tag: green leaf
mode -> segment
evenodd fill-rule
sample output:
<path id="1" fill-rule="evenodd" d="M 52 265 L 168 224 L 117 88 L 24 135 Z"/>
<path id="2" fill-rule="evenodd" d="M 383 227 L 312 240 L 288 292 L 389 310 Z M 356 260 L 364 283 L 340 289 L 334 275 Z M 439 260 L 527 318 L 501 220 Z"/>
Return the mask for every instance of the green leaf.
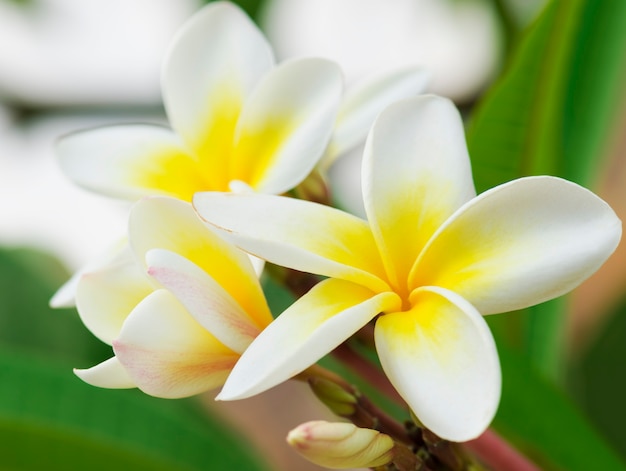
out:
<path id="1" fill-rule="evenodd" d="M 85 384 L 73 375 L 70 365 L 89 366 L 111 356 L 110 347 L 95 339 L 81 323 L 75 310 L 51 310 L 47 302 L 68 275 L 56 260 L 45 254 L 29 249 L 0 249 L 0 441 L 3 445 L 0 468 L 14 471 L 49 470 L 103 470 L 190 471 L 212 469 L 243 469 L 257 471 L 265 469 L 253 451 L 222 423 L 212 418 L 192 400 L 161 400 L 147 396 L 136 390 L 103 390 Z"/>
<path id="2" fill-rule="evenodd" d="M 265 469 L 246 444 L 222 424 L 206 415 L 195 402 L 162 400 L 146 396 L 135 390 L 112 391 L 95 388 L 85 384 L 72 375 L 70 370 L 53 362 L 0 349 L 0 438 L 3 444 L 1 465 L 15 471 L 48 470 L 91 470 L 204 471 L 208 469 L 242 469 L 254 471 Z"/>
<path id="3" fill-rule="evenodd" d="M 543 378 L 518 354 L 504 345 L 499 345 L 499 350 L 503 373 L 503 391 L 502 400 L 493 426 L 514 442 L 545 469 L 576 471 L 603 470 L 619 471 L 626 470 L 626 466 L 616 453 L 610 448 L 570 399 L 551 383 Z"/>
<path id="4" fill-rule="evenodd" d="M 80 321 L 74 309 L 56 310 L 51 309 L 48 304 L 50 298 L 55 291 L 69 276 L 55 259 L 45 254 L 29 249 L 0 249 L 0 344 L 29 352 L 35 352 L 67 361 L 99 361 L 110 353 L 110 349 L 91 336 Z"/>
<path id="5" fill-rule="evenodd" d="M 624 375 L 624 360 L 626 356 L 626 299 L 624 297 L 611 313 L 606 324 L 597 335 L 593 343 L 584 354 L 575 362 L 571 377 L 574 394 L 585 411 L 593 418 L 594 422 L 622 455 L 626 457 L 626 435 L 623 430 L 626 422 L 626 407 L 624 399 L 626 395 L 626 375 Z"/>
<path id="6" fill-rule="evenodd" d="M 485 97 L 473 114 L 468 131 L 468 145 L 472 159 L 477 188 L 481 191 L 521 176 L 539 174 L 558 175 L 586 186 L 593 184 L 606 166 L 608 145 L 615 130 L 614 121 L 624 102 L 626 74 L 626 3 L 621 0 L 574 0 L 550 2 L 540 17 L 524 34 L 506 72 Z M 532 363 L 555 381 L 562 379 L 562 331 L 564 302 L 530 308 L 522 345 Z"/>
<path id="7" fill-rule="evenodd" d="M 91 335 L 81 322 L 74 309 L 53 310 L 48 306 L 49 300 L 56 290 L 69 276 L 57 260 L 48 255 L 32 249 L 0 249 L 0 344 L 31 353 L 34 352 L 46 357 L 65 361 L 69 365 L 84 365 L 98 362 L 110 355 L 110 348 Z"/>

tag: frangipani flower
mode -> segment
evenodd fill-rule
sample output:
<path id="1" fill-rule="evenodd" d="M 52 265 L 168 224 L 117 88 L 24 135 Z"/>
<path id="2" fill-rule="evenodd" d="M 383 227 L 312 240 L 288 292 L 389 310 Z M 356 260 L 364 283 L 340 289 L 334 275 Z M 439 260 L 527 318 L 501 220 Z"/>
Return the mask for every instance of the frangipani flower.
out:
<path id="1" fill-rule="evenodd" d="M 216 2 L 207 6 L 188 21 L 174 40 L 164 62 L 162 80 L 165 107 L 173 129 L 144 124 L 111 126 L 75 133 L 60 140 L 57 149 L 63 171 L 79 185 L 114 197 L 134 199 L 147 195 L 167 195 L 189 201 L 195 192 L 205 190 L 228 191 L 233 189 L 250 188 L 258 192 L 278 194 L 291 189 L 308 175 L 324 152 L 332 134 L 343 88 L 341 72 L 335 63 L 319 58 L 307 58 L 288 61 L 276 66 L 270 46 L 259 30 L 238 7 L 226 2 Z M 367 87 L 355 95 L 357 102 L 347 103 L 347 114 L 339 122 L 339 149 L 351 144 L 356 136 L 363 137 L 379 108 L 399 96 L 420 92 L 426 83 L 423 70 L 413 69 L 392 74 Z"/>
<path id="2" fill-rule="evenodd" d="M 202 193 L 193 198 L 196 209 L 203 218 L 228 232 L 235 243 L 252 254 L 278 264 L 328 277 L 281 314 L 248 348 L 231 373 L 218 399 L 238 399 L 257 394 L 303 371 L 374 318 L 376 348 L 386 375 L 423 424 L 445 440 L 462 441 L 473 439 L 483 432 L 494 416 L 500 397 L 501 377 L 496 347 L 483 315 L 525 308 L 567 293 L 594 272 L 616 248 L 621 235 L 621 223 L 606 202 L 580 186 L 558 178 L 543 176 L 524 178 L 506 183 L 476 196 L 460 116 L 450 101 L 427 95 L 394 104 L 380 115 L 368 137 L 363 164 L 363 194 L 367 221 L 332 208 L 305 201 L 267 195 Z"/>
<path id="3" fill-rule="evenodd" d="M 166 197 L 155 197 L 141 200 L 132 207 L 129 223 L 129 249 L 122 251 L 115 261 L 99 270 L 84 274 L 78 282 L 76 300 L 78 311 L 85 325 L 101 340 L 113 346 L 115 357 L 87 370 L 75 370 L 78 377 L 93 385 L 111 388 L 138 387 L 148 394 L 168 398 L 188 396 L 221 386 L 240 355 L 272 318 L 255 272 L 247 255 L 210 230 L 198 217 L 189 203 Z"/>

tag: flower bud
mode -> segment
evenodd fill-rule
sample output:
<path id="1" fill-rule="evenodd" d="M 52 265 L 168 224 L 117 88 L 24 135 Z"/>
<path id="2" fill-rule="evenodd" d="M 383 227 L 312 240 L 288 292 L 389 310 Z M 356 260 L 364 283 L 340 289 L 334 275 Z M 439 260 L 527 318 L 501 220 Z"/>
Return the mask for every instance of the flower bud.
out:
<path id="1" fill-rule="evenodd" d="M 360 428 L 350 423 L 334 423 L 323 421 L 312 421 L 299 426 L 288 434 L 287 442 L 304 457 L 314 463 L 327 468 L 339 469 L 382 466 L 392 461 L 393 457 L 394 442 L 390 437 L 377 431 L 370 429 Z"/>
<path id="2" fill-rule="evenodd" d="M 311 377 L 308 382 L 312 390 L 317 397 L 323 403 L 334 413 L 342 417 L 348 418 L 355 414 L 358 400 L 354 395 L 334 382 L 318 377 Z"/>

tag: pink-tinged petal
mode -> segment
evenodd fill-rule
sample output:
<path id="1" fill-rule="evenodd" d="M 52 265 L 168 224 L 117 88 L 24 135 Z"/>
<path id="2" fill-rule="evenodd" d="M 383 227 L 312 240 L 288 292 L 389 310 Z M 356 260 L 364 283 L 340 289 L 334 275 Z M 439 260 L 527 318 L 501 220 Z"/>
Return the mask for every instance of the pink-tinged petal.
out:
<path id="1" fill-rule="evenodd" d="M 133 200 L 148 195 L 160 194 L 173 196 L 189 201 L 194 192 L 210 188 L 202 173 L 196 159 L 191 157 L 176 135 L 169 129 L 153 125 L 130 124 L 104 127 L 69 134 L 58 141 L 56 149 L 62 171 L 77 184 L 90 190 L 114 197 Z"/>
<path id="2" fill-rule="evenodd" d="M 78 284 L 81 277 L 88 272 L 96 271 L 108 265 L 119 261 L 132 259 L 132 255 L 129 249 L 126 238 L 116 242 L 109 247 L 98 257 L 84 266 L 73 274 L 69 280 L 60 287 L 58 291 L 54 294 L 49 303 L 51 308 L 62 308 L 75 307 L 75 300 Z"/>
<path id="3" fill-rule="evenodd" d="M 144 261 L 147 252 L 155 248 L 168 250 L 188 259 L 202 269 L 230 294 L 259 327 L 265 325 L 271 318 L 258 278 L 247 254 L 243 252 L 217 234 L 213 228 L 209 228 L 197 215 L 190 204 L 170 198 L 156 197 L 141 200 L 132 208 L 129 220 L 129 241 L 139 260 Z"/>
<path id="4" fill-rule="evenodd" d="M 441 224 L 462 205 L 475 195 L 461 118 L 453 104 L 447 99 L 431 96 L 420 96 L 394 104 L 381 113 L 368 136 L 363 165 L 363 190 L 366 212 L 392 282 L 399 292 L 406 293 L 406 281 L 410 270 L 418 255 L 428 240 Z"/>
<path id="5" fill-rule="evenodd" d="M 493 338 L 485 321 L 474 307 L 455 293 L 436 287 L 424 287 L 412 293 L 412 310 L 383 315 L 377 321 L 375 329 L 376 345 L 383 369 L 391 382 L 425 426 L 444 439 L 455 441 L 466 441 L 477 437 L 488 427 L 496 412 L 501 392 L 501 376 L 497 352 Z"/>
<path id="6" fill-rule="evenodd" d="M 392 103 L 422 93 L 426 87 L 429 79 L 429 73 L 423 68 L 413 67 L 374 77 L 348 89 L 339 109 L 334 131 L 328 150 L 321 164 L 324 169 L 328 168 L 338 156 L 350 151 L 359 144 L 364 142 L 367 134 L 379 113 Z"/>
<path id="7" fill-rule="evenodd" d="M 130 377 L 124 367 L 121 365 L 116 357 L 113 357 L 95 366 L 88 369 L 74 369 L 74 373 L 83 381 L 93 386 L 112 389 L 124 389 L 137 387 Z"/>
<path id="8" fill-rule="evenodd" d="M 389 286 L 377 275 L 384 273 L 372 234 L 366 221 L 327 206 L 285 197 L 255 194 L 198 193 L 194 198 L 194 206 L 202 218 L 227 232 L 229 239 L 245 250 L 270 262 L 298 270 L 352 281 L 366 286 L 375 291 L 387 291 Z"/>
<path id="9" fill-rule="evenodd" d="M 157 290 L 139 304 L 125 322 L 119 337 L 113 343 L 115 354 L 132 379 L 141 390 L 153 396 L 168 398 L 186 397 L 215 388 L 221 385 L 238 358 L 237 354 L 223 345 L 193 319 L 172 294 L 165 290 Z"/>
<path id="10" fill-rule="evenodd" d="M 621 236 L 621 222 L 607 204 L 591 192 L 573 183 L 553 177 L 529 177 L 510 182 L 483 193 L 458 211 L 441 229 L 428 246 L 418 261 L 411 276 L 412 286 L 433 285 L 445 287 L 458 293 L 470 302 L 483 314 L 499 313 L 524 308 L 562 295 L 573 289 L 598 269 L 616 248 Z"/>
<path id="11" fill-rule="evenodd" d="M 236 6 L 225 2 L 217 2 L 205 7 L 191 18 L 176 36 L 168 53 L 163 67 L 162 82 L 165 105 L 173 127 L 203 163 L 211 183 L 206 189 L 226 190 L 229 158 L 232 147 L 235 127 L 243 105 L 260 80 L 274 65 L 273 55 L 268 43 L 254 23 Z"/>
<path id="12" fill-rule="evenodd" d="M 234 153 L 231 162 L 231 179 L 243 181 L 260 193 L 280 194 L 293 188 L 309 174 L 321 156 L 330 138 L 342 92 L 342 78 L 340 68 L 334 63 L 323 59 L 307 58 L 285 62 L 266 75 L 245 105 L 237 127 Z"/>
<path id="13" fill-rule="evenodd" d="M 209 275 L 199 267 L 183 257 L 170 251 L 159 249 L 153 249 L 147 253 L 146 258 L 148 266 L 148 273 L 172 293 L 194 318 L 202 326 L 226 346 L 237 353 L 242 353 L 266 325 L 270 323 L 272 319 L 268 310 L 267 322 L 263 325 L 255 325 L 255 320 L 250 318 L 233 297 Z"/>
<path id="14" fill-rule="evenodd" d="M 339 345 L 367 323 L 380 312 L 389 309 L 397 309 L 400 304 L 399 298 L 391 292 L 377 294 L 361 286 L 341 280 L 329 279 L 321 282 L 285 311 L 263 331 L 244 353 L 233 370 L 217 399 L 222 400 L 242 399 L 262 392 L 300 373 Z"/>
<path id="15" fill-rule="evenodd" d="M 80 318 L 87 328 L 97 337 L 104 342 L 110 345 L 118 335 L 126 318 L 139 302 L 154 290 L 155 284 L 147 277 L 142 268 L 134 259 L 130 258 L 115 262 L 99 270 L 87 273 L 82 276 L 77 284 L 76 305 Z"/>

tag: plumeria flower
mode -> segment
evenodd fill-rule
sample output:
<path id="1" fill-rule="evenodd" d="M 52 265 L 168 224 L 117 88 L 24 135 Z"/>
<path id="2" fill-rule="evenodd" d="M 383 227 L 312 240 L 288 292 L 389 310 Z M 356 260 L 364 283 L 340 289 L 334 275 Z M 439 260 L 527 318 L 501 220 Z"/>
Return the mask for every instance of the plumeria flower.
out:
<path id="1" fill-rule="evenodd" d="M 250 189 L 259 192 L 277 194 L 290 190 L 309 174 L 325 151 L 337 122 L 337 130 L 331 158 L 364 136 L 379 109 L 391 100 L 422 91 L 426 74 L 420 69 L 409 69 L 390 74 L 362 87 L 349 97 L 339 118 L 337 114 L 343 88 L 341 71 L 335 63 L 319 58 L 301 58 L 275 65 L 272 50 L 260 31 L 238 7 L 226 2 L 214 2 L 195 14 L 176 36 L 165 59 L 162 75 L 163 98 L 172 129 L 146 124 L 111 126 L 79 132 L 60 139 L 57 149 L 63 171 L 80 186 L 115 197 L 133 199 L 148 195 L 167 195 L 189 201 L 195 192 L 208 190 L 223 191 Z"/>
<path id="2" fill-rule="evenodd" d="M 501 376 L 496 346 L 482 315 L 521 309 L 565 294 L 589 276 L 612 254 L 621 236 L 621 223 L 608 205 L 591 192 L 571 182 L 548 176 L 519 178 L 476 196 L 460 116 L 450 101 L 431 95 L 395 103 L 378 117 L 368 137 L 362 170 L 364 203 L 368 220 L 310 202 L 272 195 L 200 193 L 194 199 L 195 208 L 204 219 L 227 231 L 237 245 L 257 256 L 287 267 L 328 277 L 287 309 L 249 346 L 233 370 L 217 399 L 229 400 L 247 397 L 261 392 L 301 372 L 375 318 L 375 339 L 377 351 L 386 375 L 422 423 L 444 439 L 464 442 L 481 434 L 493 418 L 500 398 Z"/>
<path id="3" fill-rule="evenodd" d="M 81 318 L 86 326 L 101 340 L 113 346 L 114 357 L 89 369 L 75 371 L 79 377 L 92 385 L 110 388 L 138 387 L 150 395 L 169 398 L 188 396 L 221 386 L 242 352 L 272 319 L 256 274 L 247 255 L 223 239 L 200 220 L 189 203 L 167 197 L 155 197 L 138 201 L 131 210 L 129 224 L 129 244 L 112 262 L 98 270 L 83 274 L 77 285 L 76 303 Z"/>

